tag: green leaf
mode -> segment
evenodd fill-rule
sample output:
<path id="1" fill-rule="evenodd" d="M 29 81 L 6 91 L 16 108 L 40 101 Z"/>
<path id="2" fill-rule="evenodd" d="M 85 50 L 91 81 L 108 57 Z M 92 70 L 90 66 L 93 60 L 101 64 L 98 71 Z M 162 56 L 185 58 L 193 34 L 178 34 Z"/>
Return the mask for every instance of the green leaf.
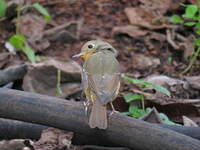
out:
<path id="1" fill-rule="evenodd" d="M 200 29 L 200 22 L 197 22 L 195 26 L 196 29 Z"/>
<path id="2" fill-rule="evenodd" d="M 167 124 L 168 125 L 173 125 L 182 126 L 179 124 L 175 123 L 170 120 L 169 120 L 168 116 L 163 113 L 159 113 L 159 116 L 163 123 Z"/>
<path id="3" fill-rule="evenodd" d="M 35 55 L 34 51 L 33 50 L 28 44 L 26 41 L 26 37 L 24 35 L 20 34 L 15 34 L 17 35 L 13 35 L 9 40 L 9 43 L 15 48 L 22 51 L 28 58 L 31 62 L 36 62 L 37 58 Z"/>
<path id="4" fill-rule="evenodd" d="M 130 113 L 128 112 L 120 112 L 125 115 L 130 115 Z"/>
<path id="5" fill-rule="evenodd" d="M 36 62 L 36 58 L 35 53 L 31 47 L 26 43 L 24 48 L 22 49 L 23 51 L 31 62 Z"/>
<path id="6" fill-rule="evenodd" d="M 200 47 L 200 38 L 197 38 L 195 41 L 195 45 L 199 47 Z"/>
<path id="7" fill-rule="evenodd" d="M 129 106 L 129 111 L 130 115 L 136 118 L 139 118 L 145 114 L 146 114 L 146 111 L 142 109 L 138 108 L 138 106 L 136 106 L 132 104 L 132 105 Z"/>
<path id="8" fill-rule="evenodd" d="M 196 32 L 199 36 L 200 34 L 200 22 L 198 22 L 197 24 L 196 22 L 195 29 L 195 34 Z"/>
<path id="9" fill-rule="evenodd" d="M 44 19 L 48 22 L 51 20 L 51 17 L 47 10 L 41 5 L 38 3 L 34 3 L 32 6 L 39 12 L 43 15 Z"/>
<path id="10" fill-rule="evenodd" d="M 173 60 L 173 59 L 170 55 L 167 60 L 169 64 L 172 64 Z"/>
<path id="11" fill-rule="evenodd" d="M 123 97 L 127 103 L 128 103 L 135 100 L 141 100 L 143 97 L 143 95 L 135 94 L 130 93 L 123 95 Z"/>
<path id="12" fill-rule="evenodd" d="M 196 5 L 186 5 L 185 14 L 183 16 L 187 18 L 193 19 L 198 11 L 198 6 Z"/>
<path id="13" fill-rule="evenodd" d="M 136 79 L 123 75 L 122 78 L 130 82 L 131 83 L 141 86 L 147 86 L 151 85 L 151 83 L 141 80 Z"/>
<path id="14" fill-rule="evenodd" d="M 200 16 L 194 16 L 192 19 L 196 21 L 199 21 L 200 20 Z"/>
<path id="15" fill-rule="evenodd" d="M 5 17 L 6 9 L 7 9 L 7 5 L 5 0 L 0 0 L 0 18 L 3 17 Z"/>
<path id="16" fill-rule="evenodd" d="M 195 32 L 196 34 L 200 35 L 200 29 L 196 29 Z"/>
<path id="17" fill-rule="evenodd" d="M 169 96 L 171 95 L 169 91 L 165 88 L 159 85 L 154 84 L 143 80 L 140 80 L 128 77 L 128 76 L 123 75 L 122 78 L 130 82 L 131 83 L 141 86 L 145 86 L 150 87 L 154 89 L 159 92 L 160 92 Z"/>
<path id="18" fill-rule="evenodd" d="M 56 90 L 56 96 L 61 96 L 63 93 L 60 87 L 57 87 Z"/>
<path id="19" fill-rule="evenodd" d="M 37 55 L 35 57 L 36 62 L 40 62 L 41 61 L 41 57 Z"/>
<path id="20" fill-rule="evenodd" d="M 14 48 L 19 49 L 23 49 L 25 47 L 25 43 L 26 39 L 24 35 L 20 34 L 16 34 L 11 37 L 10 38 L 9 40 L 8 40 L 10 44 L 12 44 Z"/>
<path id="21" fill-rule="evenodd" d="M 193 26 L 197 23 L 195 22 L 187 22 L 183 24 L 186 26 L 190 26 L 188 27 Z"/>
<path id="22" fill-rule="evenodd" d="M 146 109 L 146 113 L 148 113 L 152 111 L 152 108 L 147 107 Z"/>
<path id="23" fill-rule="evenodd" d="M 184 21 L 183 21 L 181 17 L 177 15 L 173 15 L 170 19 L 169 21 L 175 24 L 183 24 Z"/>
<path id="24" fill-rule="evenodd" d="M 152 83 L 152 87 L 157 91 L 167 95 L 168 96 L 172 95 L 171 94 L 167 89 L 159 85 L 153 84 Z"/>

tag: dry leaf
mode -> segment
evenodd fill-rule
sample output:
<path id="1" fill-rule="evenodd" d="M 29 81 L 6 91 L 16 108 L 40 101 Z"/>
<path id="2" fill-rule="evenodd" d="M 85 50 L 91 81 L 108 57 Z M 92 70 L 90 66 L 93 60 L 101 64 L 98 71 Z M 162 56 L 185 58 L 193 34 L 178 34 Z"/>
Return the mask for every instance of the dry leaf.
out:
<path id="1" fill-rule="evenodd" d="M 160 1 L 156 0 L 139 0 L 143 5 L 142 4 L 143 9 L 150 11 L 154 13 L 154 15 L 162 15 L 167 12 L 167 11 L 171 6 L 172 3 L 175 3 L 171 0 L 158 0 Z"/>
<path id="2" fill-rule="evenodd" d="M 188 98 L 190 94 L 188 91 L 189 91 L 189 86 L 188 82 L 181 80 L 173 78 L 163 75 L 153 75 L 149 76 L 144 79 L 145 81 L 153 83 L 164 87 L 168 89 L 173 97 L 182 98 Z M 157 96 L 161 96 L 161 97 L 165 95 L 159 92 L 156 92 Z M 145 89 L 153 89 L 149 87 L 147 88 Z"/>
<path id="3" fill-rule="evenodd" d="M 149 32 L 149 34 L 144 38 L 145 44 L 148 48 L 150 50 L 154 50 L 158 52 L 163 46 L 166 39 L 165 35 L 160 33 L 154 32 Z"/>
<path id="4" fill-rule="evenodd" d="M 66 149 L 66 150 L 70 148 L 71 144 L 71 141 L 73 137 L 73 133 L 72 132 L 68 132 L 61 130 L 53 128 L 50 128 L 45 130 L 42 132 L 41 139 L 40 137 L 39 141 L 38 141 L 33 144 L 34 149 L 37 150 L 49 150 L 62 149 Z"/>
<path id="5" fill-rule="evenodd" d="M 153 107 L 151 111 L 147 114 L 141 118 L 139 119 L 141 119 L 148 122 L 153 123 L 162 123 L 162 121 L 159 116 L 159 114 L 155 107 Z"/>
<path id="6" fill-rule="evenodd" d="M 24 141 L 26 140 L 22 139 L 13 139 L 15 140 L 11 140 L 7 141 L 7 140 L 0 141 L 0 149 L 3 150 L 21 150 L 24 146 L 25 148 Z"/>
<path id="7" fill-rule="evenodd" d="M 168 26 L 164 24 L 163 25 L 162 17 L 160 17 L 156 15 L 153 14 L 152 11 L 148 11 L 145 9 L 138 7 L 132 7 L 128 8 L 125 8 L 125 14 L 126 14 L 128 18 L 130 23 L 137 26 L 144 27 L 151 30 L 158 29 L 166 28 Z"/>
<path id="8" fill-rule="evenodd" d="M 30 13 L 28 13 L 20 17 L 20 20 L 21 22 L 19 30 L 20 30 L 20 33 L 24 34 L 27 38 L 31 40 L 31 41 L 36 40 L 35 38 L 37 37 L 37 40 L 42 38 L 43 32 L 46 25 L 46 23 L 44 19 L 43 20 L 42 16 L 40 16 Z"/>
<path id="9" fill-rule="evenodd" d="M 194 121 L 189 118 L 185 116 L 182 116 L 183 120 L 184 127 L 185 126 L 194 127 L 198 127 L 198 126 Z"/>
<path id="10" fill-rule="evenodd" d="M 79 91 L 80 91 L 81 69 L 80 65 L 74 61 L 60 61 L 53 59 L 49 59 L 49 60 L 39 63 L 29 67 L 28 73 L 25 76 L 23 82 L 23 88 L 25 91 L 36 92 L 34 93 L 39 93 L 51 96 L 58 96 L 56 92 L 57 78 L 57 73 L 58 69 L 61 70 L 61 87 L 62 93 L 63 94 L 58 97 L 66 97 Z"/>
<path id="11" fill-rule="evenodd" d="M 189 85 L 188 84 L 188 83 L 182 80 L 177 79 L 173 78 L 163 75 L 151 75 L 149 76 L 144 79 L 145 81 L 160 85 L 160 86 L 164 86 L 171 87 L 176 85 L 180 85 L 185 86 L 183 87 L 187 89 Z"/>
<path id="12" fill-rule="evenodd" d="M 42 16 L 37 15 L 30 13 L 29 13 L 20 17 L 21 24 L 19 29 L 20 31 L 20 33 L 24 34 L 28 39 L 29 42 L 35 50 L 42 50 L 48 47 L 49 47 L 50 44 L 47 39 L 43 39 L 44 30 L 46 25 L 46 21 L 44 20 Z"/>
<path id="13" fill-rule="evenodd" d="M 189 77 L 185 76 L 184 79 L 187 81 L 190 86 L 191 87 L 195 89 L 200 90 L 200 76 L 187 76 Z"/>
<path id="14" fill-rule="evenodd" d="M 113 32 L 114 35 L 121 34 L 126 34 L 130 36 L 130 37 L 137 38 L 143 36 L 145 36 L 149 31 L 144 29 L 138 28 L 140 27 L 129 25 L 125 25 L 127 26 L 122 26 L 114 27 L 112 32 Z"/>
<path id="15" fill-rule="evenodd" d="M 134 58 L 132 62 L 136 68 L 144 69 L 150 67 L 154 67 L 158 65 L 160 65 L 160 61 L 159 58 L 151 57 L 153 56 L 148 56 L 141 54 L 136 54 L 133 56 Z"/>
<path id="16" fill-rule="evenodd" d="M 131 24 L 139 26 L 147 27 L 151 26 L 150 22 L 152 22 L 152 18 L 154 18 L 154 16 L 148 12 L 144 10 L 143 10 L 140 8 L 125 8 L 125 12 Z"/>

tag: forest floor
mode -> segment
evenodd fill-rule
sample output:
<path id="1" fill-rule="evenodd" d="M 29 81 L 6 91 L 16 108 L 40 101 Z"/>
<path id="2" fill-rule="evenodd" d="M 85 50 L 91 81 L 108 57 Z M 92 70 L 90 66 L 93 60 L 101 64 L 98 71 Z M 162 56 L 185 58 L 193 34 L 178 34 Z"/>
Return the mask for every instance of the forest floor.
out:
<path id="1" fill-rule="evenodd" d="M 198 58 L 189 71 L 183 74 L 184 69 L 188 66 L 190 59 L 195 51 L 194 40 L 196 36 L 191 27 L 187 27 L 170 23 L 169 18 L 176 13 L 180 15 L 184 13 L 184 9 L 181 3 L 194 3 L 193 0 L 188 1 L 182 0 L 137 0 L 133 1 L 127 0 L 120 0 L 116 1 L 108 0 L 56 0 L 52 1 L 42 0 L 31 0 L 23 3 L 31 4 L 37 2 L 47 9 L 52 18 L 51 22 L 45 22 L 41 15 L 35 9 L 27 9 L 21 13 L 21 23 L 19 28 L 20 32 L 26 36 L 28 43 L 36 53 L 43 61 L 31 64 L 22 51 L 12 52 L 5 45 L 9 38 L 15 33 L 16 27 L 16 12 L 14 8 L 24 0 L 10 1 L 5 20 L 0 20 L 0 46 L 1 50 L 0 57 L 0 69 L 5 69 L 13 66 L 25 64 L 28 66 L 27 71 L 22 78 L 11 82 L 1 84 L 1 86 L 49 95 L 56 97 L 57 69 L 61 70 L 61 87 L 62 93 L 58 96 L 66 99 L 78 101 L 82 100 L 81 96 L 80 79 L 80 73 L 83 60 L 79 59 L 73 59 L 72 56 L 80 52 L 81 47 L 85 42 L 95 39 L 100 39 L 108 42 L 119 51 L 117 58 L 121 66 L 122 73 L 135 79 L 140 79 L 157 84 L 166 88 L 170 91 L 171 97 L 169 98 L 153 89 L 139 87 L 129 83 L 122 79 L 122 84 L 119 95 L 114 103 L 117 110 L 121 112 L 128 112 L 131 104 L 124 101 L 124 95 L 128 93 L 133 93 L 145 96 L 145 108 L 151 108 L 155 107 L 159 112 L 168 116 L 170 121 L 188 126 L 198 126 L 200 123 L 199 115 L 200 111 L 200 62 Z M 50 128 L 48 129 L 49 134 L 63 134 Z M 148 98 L 148 94 L 154 95 L 154 98 Z M 132 102 L 140 107 L 140 102 Z M 156 123 L 163 123 L 166 121 L 162 121 Z M 73 136 L 70 131 L 69 136 Z"/>

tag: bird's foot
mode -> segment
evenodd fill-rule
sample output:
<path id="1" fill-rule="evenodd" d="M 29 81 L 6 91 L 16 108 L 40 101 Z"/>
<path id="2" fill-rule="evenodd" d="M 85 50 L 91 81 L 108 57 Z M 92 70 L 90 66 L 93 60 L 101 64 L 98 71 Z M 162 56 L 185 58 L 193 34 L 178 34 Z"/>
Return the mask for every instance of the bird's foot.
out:
<path id="1" fill-rule="evenodd" d="M 110 114 L 108 115 L 111 116 L 115 113 L 118 113 L 118 111 L 116 111 L 112 102 L 110 102 L 110 103 L 112 110 Z"/>
<path id="2" fill-rule="evenodd" d="M 119 113 L 119 111 L 114 110 L 113 109 L 109 115 L 110 116 L 111 116 L 115 113 Z"/>
<path id="3" fill-rule="evenodd" d="M 88 111 L 91 104 L 90 101 L 87 101 L 83 103 L 85 108 L 85 114 L 88 115 Z"/>

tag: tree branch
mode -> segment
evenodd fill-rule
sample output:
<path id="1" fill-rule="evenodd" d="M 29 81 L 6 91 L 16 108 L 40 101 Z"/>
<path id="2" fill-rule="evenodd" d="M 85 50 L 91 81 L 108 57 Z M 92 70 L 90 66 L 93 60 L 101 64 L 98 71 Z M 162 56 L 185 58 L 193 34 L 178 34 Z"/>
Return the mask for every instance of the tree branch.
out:
<path id="1" fill-rule="evenodd" d="M 82 103 L 73 102 L 65 100 L 58 98 L 47 96 L 26 92 L 1 88 L 0 91 L 0 117 L 19 120 L 29 122 L 41 124 L 58 128 L 74 132 L 79 134 L 83 134 L 90 137 L 101 139 L 102 142 L 110 142 L 117 146 L 127 147 L 135 149 L 144 150 L 148 149 L 149 150 L 191 150 L 200 150 L 200 141 L 167 129 L 154 125 L 147 123 L 143 121 L 128 117 L 119 113 L 116 113 L 109 117 L 109 124 L 108 129 L 104 130 L 94 129 L 89 128 L 88 123 L 88 118 L 85 114 L 84 107 Z"/>

